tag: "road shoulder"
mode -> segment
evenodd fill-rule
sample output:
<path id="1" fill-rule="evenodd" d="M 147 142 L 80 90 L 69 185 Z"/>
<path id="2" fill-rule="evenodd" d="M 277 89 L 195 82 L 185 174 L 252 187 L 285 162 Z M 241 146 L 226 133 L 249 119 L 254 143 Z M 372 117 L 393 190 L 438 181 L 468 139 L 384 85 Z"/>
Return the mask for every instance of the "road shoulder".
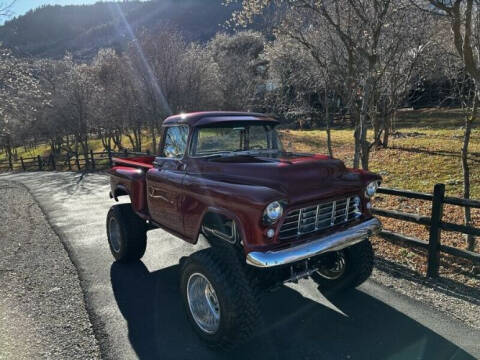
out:
<path id="1" fill-rule="evenodd" d="M 40 359 L 44 358 L 55 359 L 100 359 L 100 351 L 86 310 L 82 291 L 76 270 L 60 240 L 51 228 L 40 208 L 26 188 L 18 183 L 0 180 L 0 284 L 0 340 L 1 346 L 0 359 Z"/>
<path id="2" fill-rule="evenodd" d="M 372 275 L 372 280 L 403 295 L 428 305 L 446 314 L 446 316 L 452 317 L 475 329 L 480 329 L 480 289 L 476 289 L 463 284 L 455 283 L 448 279 L 443 278 L 429 279 L 405 267 L 381 258 L 376 258 L 374 271 Z"/>

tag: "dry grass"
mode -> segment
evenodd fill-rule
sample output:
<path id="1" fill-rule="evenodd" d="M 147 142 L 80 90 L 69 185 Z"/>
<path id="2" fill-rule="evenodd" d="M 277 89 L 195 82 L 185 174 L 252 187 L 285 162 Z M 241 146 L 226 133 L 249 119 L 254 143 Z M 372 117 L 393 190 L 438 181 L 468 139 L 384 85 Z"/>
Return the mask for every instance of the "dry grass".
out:
<path id="1" fill-rule="evenodd" d="M 463 133 L 461 129 L 448 129 L 436 130 L 420 128 L 410 128 L 406 129 L 399 129 L 397 137 L 392 137 L 388 149 L 378 148 L 371 151 L 370 170 L 382 174 L 384 186 L 403 188 L 416 191 L 431 192 L 435 183 L 442 182 L 446 184 L 447 194 L 451 196 L 461 196 L 463 183 L 460 153 Z M 326 137 L 325 132 L 320 130 L 304 131 L 284 130 L 284 137 L 285 141 L 294 144 L 295 150 L 301 151 L 326 153 Z M 352 166 L 353 156 L 353 130 L 333 130 L 332 135 L 334 156 L 344 161 L 347 166 Z M 471 153 L 470 159 L 472 198 L 480 198 L 480 129 L 473 132 L 469 149 Z"/>

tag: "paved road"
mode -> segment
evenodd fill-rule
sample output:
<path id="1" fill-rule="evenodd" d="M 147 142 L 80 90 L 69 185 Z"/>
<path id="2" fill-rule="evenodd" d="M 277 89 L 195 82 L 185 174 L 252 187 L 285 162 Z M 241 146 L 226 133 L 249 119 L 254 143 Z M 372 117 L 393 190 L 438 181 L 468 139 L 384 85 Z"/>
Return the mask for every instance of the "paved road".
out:
<path id="1" fill-rule="evenodd" d="M 178 289 L 178 260 L 196 249 L 160 230 L 149 232 L 147 252 L 142 262 L 131 265 L 114 264 L 107 245 L 104 222 L 107 212 L 113 201 L 108 198 L 108 177 L 99 174 L 53 173 L 23 173 L 4 177 L 22 182 L 30 189 L 66 246 L 73 261 L 78 268 L 90 316 L 105 359 L 111 359 L 322 359 L 469 359 L 480 358 L 480 333 L 443 314 L 371 281 L 347 297 L 335 300 L 333 304 L 321 296 L 311 281 L 303 281 L 298 285 L 287 286 L 267 296 L 262 302 L 263 324 L 260 334 L 249 343 L 228 354 L 216 353 L 206 349 L 191 330 L 184 313 Z"/>

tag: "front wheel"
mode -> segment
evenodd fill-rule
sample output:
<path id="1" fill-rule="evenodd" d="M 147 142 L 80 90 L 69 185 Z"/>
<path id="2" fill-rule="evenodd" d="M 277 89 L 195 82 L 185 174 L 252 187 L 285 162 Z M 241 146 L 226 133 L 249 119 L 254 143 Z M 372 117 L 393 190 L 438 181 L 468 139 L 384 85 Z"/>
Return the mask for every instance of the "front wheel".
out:
<path id="1" fill-rule="evenodd" d="M 180 285 L 180 289 L 185 305 L 187 316 L 196 332 L 202 340 L 212 347 L 227 349 L 239 343 L 246 341 L 253 333 L 258 316 L 258 310 L 255 297 L 239 261 L 235 256 L 226 251 L 216 248 L 210 248 L 193 254 L 182 262 Z"/>
<path id="2" fill-rule="evenodd" d="M 312 279 L 319 285 L 319 289 L 329 294 L 334 294 L 344 290 L 352 289 L 360 285 L 368 279 L 372 273 L 374 262 L 374 254 L 372 246 L 368 239 L 340 251 L 326 254 L 319 270 L 312 274 Z"/>
<path id="3" fill-rule="evenodd" d="M 145 221 L 140 218 L 133 210 L 130 204 L 119 204 L 111 207 L 107 215 L 106 227 L 109 245 L 111 252 L 115 259 L 120 262 L 130 262 L 139 260 L 144 255 L 146 248 L 146 237 L 147 227 Z"/>

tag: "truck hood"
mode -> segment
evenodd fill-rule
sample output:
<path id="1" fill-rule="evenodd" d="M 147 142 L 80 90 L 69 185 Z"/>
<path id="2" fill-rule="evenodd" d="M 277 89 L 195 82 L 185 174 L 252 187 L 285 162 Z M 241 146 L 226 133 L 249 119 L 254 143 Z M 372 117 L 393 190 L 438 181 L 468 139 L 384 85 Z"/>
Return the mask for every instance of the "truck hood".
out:
<path id="1" fill-rule="evenodd" d="M 220 181 L 249 185 L 264 186 L 274 189 L 282 193 L 290 205 L 321 199 L 340 197 L 347 194 L 358 192 L 365 186 L 364 172 L 347 169 L 342 161 L 322 155 L 308 154 L 280 153 L 282 154 L 271 154 L 267 156 L 245 156 L 221 158 L 210 160 L 203 160 L 196 162 L 198 172 L 204 177 L 210 178 Z"/>

